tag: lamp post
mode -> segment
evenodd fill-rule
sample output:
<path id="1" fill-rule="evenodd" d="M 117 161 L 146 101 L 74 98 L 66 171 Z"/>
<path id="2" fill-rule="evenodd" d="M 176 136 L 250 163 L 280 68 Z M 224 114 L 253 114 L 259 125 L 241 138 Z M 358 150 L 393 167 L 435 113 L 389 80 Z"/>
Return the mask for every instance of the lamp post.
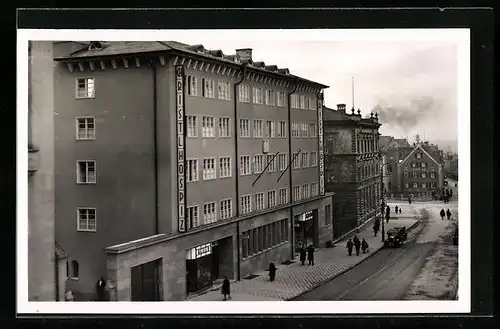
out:
<path id="1" fill-rule="evenodd" d="M 382 229 L 381 233 L 382 237 L 382 242 L 385 242 L 385 230 L 384 219 L 383 215 L 386 207 L 386 205 L 384 201 L 384 191 L 383 176 L 384 178 L 383 171 L 383 167 L 388 164 L 397 164 L 402 162 L 402 160 L 397 161 L 399 162 L 391 162 L 383 163 L 380 167 L 381 196 L 381 215 Z"/>

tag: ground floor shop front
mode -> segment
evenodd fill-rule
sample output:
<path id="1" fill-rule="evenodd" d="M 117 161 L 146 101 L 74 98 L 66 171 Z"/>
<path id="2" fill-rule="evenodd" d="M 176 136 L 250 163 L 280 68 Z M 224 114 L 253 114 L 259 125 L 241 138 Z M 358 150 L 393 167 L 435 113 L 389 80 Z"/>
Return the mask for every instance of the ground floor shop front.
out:
<path id="1" fill-rule="evenodd" d="M 243 218 L 213 224 L 209 227 L 203 227 L 175 236 L 159 235 L 106 248 L 108 280 L 114 283 L 115 294 L 117 301 L 141 301 L 182 300 L 206 290 L 224 279 L 244 280 L 268 267 L 272 261 L 275 265 L 295 260 L 297 247 L 304 244 L 320 247 L 324 246 L 328 240 L 333 240 L 333 215 L 332 211 L 333 193 L 322 197 L 318 197 L 288 206 L 278 208 Z"/>

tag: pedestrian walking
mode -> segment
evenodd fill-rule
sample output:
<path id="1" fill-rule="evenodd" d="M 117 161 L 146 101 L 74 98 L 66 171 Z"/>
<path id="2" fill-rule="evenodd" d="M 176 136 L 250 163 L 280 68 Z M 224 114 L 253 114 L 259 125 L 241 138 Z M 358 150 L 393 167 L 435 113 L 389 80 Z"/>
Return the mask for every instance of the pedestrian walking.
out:
<path id="1" fill-rule="evenodd" d="M 307 254 L 308 262 L 309 265 L 314 265 L 314 246 L 312 245 L 310 245 L 307 250 Z"/>
<path id="2" fill-rule="evenodd" d="M 356 235 L 353 240 L 355 249 L 356 251 L 356 255 L 359 256 L 361 244 L 360 240 L 359 240 Z"/>
<path id="3" fill-rule="evenodd" d="M 363 238 L 361 246 L 362 247 L 362 251 L 364 254 L 368 252 L 369 245 L 368 245 L 367 241 Z"/>
<path id="4" fill-rule="evenodd" d="M 386 222 L 388 223 L 390 218 L 390 212 L 387 211 L 385 215 Z"/>
<path id="5" fill-rule="evenodd" d="M 452 215 L 449 209 L 447 209 L 446 214 L 448 220 L 452 219 L 451 218 L 451 214 Z"/>
<path id="6" fill-rule="evenodd" d="M 67 291 L 66 289 L 65 297 L 65 301 L 71 302 L 74 301 L 74 297 L 72 291 L 68 289 Z"/>
<path id="7" fill-rule="evenodd" d="M 306 250 L 303 245 L 300 250 L 300 257 L 301 265 L 304 265 L 306 260 Z"/>
<path id="8" fill-rule="evenodd" d="M 399 207 L 396 205 L 395 208 L 395 213 L 398 214 Z"/>
<path id="9" fill-rule="evenodd" d="M 379 228 L 378 224 L 379 225 L 376 221 L 373 226 L 374 235 L 376 238 Z"/>
<path id="10" fill-rule="evenodd" d="M 399 214 L 403 213 L 402 212 L 402 209 L 400 207 L 399 209 Z"/>
<path id="11" fill-rule="evenodd" d="M 228 298 L 231 299 L 230 290 L 230 282 L 227 276 L 226 276 L 223 281 L 222 285 L 221 292 L 223 296 L 223 300 L 226 301 Z"/>
<path id="12" fill-rule="evenodd" d="M 411 197 L 408 197 L 408 202 L 410 206 L 412 202 Z"/>
<path id="13" fill-rule="evenodd" d="M 97 296 L 97 300 L 100 301 L 105 301 L 106 282 L 106 281 L 102 275 L 96 285 Z"/>
<path id="14" fill-rule="evenodd" d="M 349 239 L 346 246 L 348 250 L 348 255 L 351 256 L 352 254 L 352 252 L 354 244 L 352 240 L 352 239 L 349 238 Z"/>
<path id="15" fill-rule="evenodd" d="M 444 209 L 441 209 L 440 214 L 440 215 L 442 219 L 443 220 L 446 214 L 445 213 Z"/>
<path id="16" fill-rule="evenodd" d="M 276 272 L 276 266 L 271 262 L 269 266 L 269 274 L 270 280 L 271 282 L 275 280 Z"/>

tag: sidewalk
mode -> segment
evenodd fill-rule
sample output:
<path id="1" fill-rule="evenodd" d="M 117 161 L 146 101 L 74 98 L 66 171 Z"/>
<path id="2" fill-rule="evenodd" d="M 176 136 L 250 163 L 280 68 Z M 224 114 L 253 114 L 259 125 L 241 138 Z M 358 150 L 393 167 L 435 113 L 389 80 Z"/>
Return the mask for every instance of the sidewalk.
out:
<path id="1" fill-rule="evenodd" d="M 374 238 L 371 224 L 365 226 L 357 235 L 360 240 L 365 239 L 370 247 L 369 253 L 357 255 L 348 256 L 346 246 L 347 238 L 339 242 L 332 248 L 320 248 L 315 251 L 315 266 L 301 265 L 297 257 L 291 265 L 276 264 L 277 268 L 276 278 L 274 282 L 269 282 L 268 271 L 262 271 L 255 274 L 260 276 L 250 280 L 233 281 L 231 285 L 231 301 L 272 301 L 289 300 L 297 297 L 328 281 L 352 268 L 381 249 L 383 245 L 380 233 Z M 408 229 L 419 222 L 416 216 L 410 216 L 407 212 L 406 217 L 402 216 L 398 218 L 391 219 L 385 226 L 386 231 L 395 226 L 404 226 Z M 215 288 L 205 294 L 188 299 L 188 301 L 222 301 L 220 288 Z"/>

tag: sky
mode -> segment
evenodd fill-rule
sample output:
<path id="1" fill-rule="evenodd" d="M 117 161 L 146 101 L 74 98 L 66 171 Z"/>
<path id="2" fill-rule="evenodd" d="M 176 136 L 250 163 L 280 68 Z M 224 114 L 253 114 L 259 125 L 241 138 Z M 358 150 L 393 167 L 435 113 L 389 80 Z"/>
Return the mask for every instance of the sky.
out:
<path id="1" fill-rule="evenodd" d="M 354 107 L 360 109 L 363 116 L 368 115 L 372 111 L 379 113 L 382 134 L 399 138 L 406 137 L 412 142 L 417 133 L 427 140 L 457 140 L 458 114 L 457 104 L 458 74 L 458 52 L 457 41 L 419 38 L 414 41 L 410 39 L 372 41 L 368 40 L 329 40 L 325 37 L 318 40 L 308 40 L 304 37 L 296 38 L 268 38 L 264 32 L 259 36 L 244 34 L 239 38 L 211 35 L 207 38 L 205 33 L 186 33 L 175 40 L 191 44 L 202 44 L 208 49 L 220 49 L 226 54 L 233 54 L 237 48 L 253 48 L 253 61 L 263 61 L 268 65 L 274 64 L 281 68 L 289 68 L 291 73 L 330 86 L 325 92 L 325 105 L 331 108 L 336 108 L 336 104 L 344 103 L 350 111 L 353 105 L 353 77 L 354 79 Z"/>

